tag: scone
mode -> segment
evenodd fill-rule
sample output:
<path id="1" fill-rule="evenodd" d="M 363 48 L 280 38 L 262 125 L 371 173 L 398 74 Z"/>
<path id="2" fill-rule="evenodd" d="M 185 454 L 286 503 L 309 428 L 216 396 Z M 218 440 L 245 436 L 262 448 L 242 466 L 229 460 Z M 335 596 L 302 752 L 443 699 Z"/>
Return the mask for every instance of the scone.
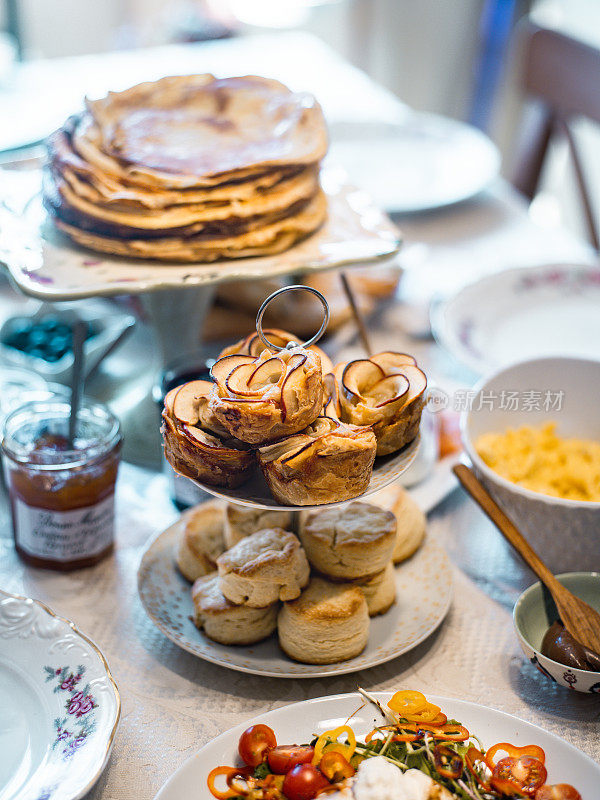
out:
<path id="1" fill-rule="evenodd" d="M 161 431 L 163 437 L 165 457 L 176 472 L 206 484 L 234 488 L 248 480 L 255 466 L 255 454 L 242 443 L 234 442 L 216 420 L 208 406 L 208 397 L 213 385 L 206 381 L 192 381 L 170 391 L 165 397 Z"/>
<path id="2" fill-rule="evenodd" d="M 391 485 L 369 496 L 369 502 L 394 513 L 397 523 L 396 541 L 392 557 L 395 564 L 399 563 L 405 560 L 415 553 L 422 543 L 426 532 L 426 516 L 406 490 L 399 485 Z"/>
<path id="3" fill-rule="evenodd" d="M 340 419 L 346 423 L 371 426 L 377 439 L 377 455 L 382 456 L 397 451 L 413 440 L 418 434 L 427 383 L 426 375 L 417 367 L 415 359 L 409 355 L 392 352 L 384 352 L 367 359 L 360 359 L 336 366 L 334 373 L 337 384 L 337 396 L 330 406 L 339 403 Z"/>
<path id="4" fill-rule="evenodd" d="M 225 548 L 229 549 L 242 539 L 253 533 L 270 528 L 281 528 L 285 530 L 290 530 L 292 525 L 292 511 L 272 511 L 230 504 L 226 504 L 224 516 L 224 532 Z"/>
<path id="5" fill-rule="evenodd" d="M 179 521 L 180 535 L 176 557 L 177 566 L 183 575 L 191 582 L 216 570 L 216 559 L 225 551 L 224 532 L 224 504 L 217 500 L 210 500 L 184 512 Z"/>
<path id="6" fill-rule="evenodd" d="M 219 587 L 219 579 L 217 571 L 197 579 L 191 590 L 194 609 L 194 624 L 210 638 L 225 645 L 250 645 L 268 637 L 276 629 L 279 604 L 275 603 L 263 608 L 257 608 L 232 604 L 223 595 Z"/>
<path id="7" fill-rule="evenodd" d="M 226 348 L 220 353 L 219 358 L 229 355 L 237 354 L 250 355 L 256 357 L 265 349 L 265 345 L 255 330 L 245 338 Z M 298 341 L 298 337 L 286 331 L 276 328 L 263 328 L 263 333 L 268 341 L 280 348 L 285 348 L 289 343 Z M 323 374 L 330 372 L 333 368 L 332 362 L 323 350 L 316 345 L 310 345 L 307 349 L 315 351 L 319 356 Z M 277 352 L 274 348 L 272 352 Z"/>
<path id="8" fill-rule="evenodd" d="M 219 359 L 212 367 L 211 374 L 215 382 L 215 387 L 210 396 L 209 410 L 230 435 L 251 445 L 260 445 L 298 432 L 314 421 L 321 411 L 323 403 L 323 384 L 320 358 L 316 352 L 298 346 L 275 353 L 265 348 L 257 358 L 247 355 L 230 355 Z"/>
<path id="9" fill-rule="evenodd" d="M 317 505 L 351 499 L 361 495 L 368 487 L 371 478 L 376 449 L 376 439 L 371 428 L 347 425 L 321 415 L 315 422 L 300 433 L 259 449 L 258 454 L 259 463 L 271 492 L 281 504 L 298 506 Z"/>
<path id="10" fill-rule="evenodd" d="M 352 502 L 345 506 L 336 506 L 321 510 L 310 511 L 302 516 L 299 532 L 299 536 L 311 565 L 326 577 L 336 580 L 351 580 L 375 575 L 385 569 L 391 559 L 396 539 L 396 520 L 393 513 L 363 502 Z"/>
<path id="11" fill-rule="evenodd" d="M 385 613 L 394 603 L 396 599 L 396 590 L 395 573 L 392 561 L 390 561 L 384 570 L 376 574 L 365 579 L 359 579 L 352 581 L 352 585 L 357 586 L 363 593 L 366 599 L 370 617 Z"/>
<path id="12" fill-rule="evenodd" d="M 309 585 L 297 600 L 284 603 L 279 613 L 278 624 L 279 643 L 283 651 L 291 658 L 304 663 L 315 664 L 329 664 L 347 660 L 360 654 L 367 644 L 369 632 L 369 612 L 364 594 L 358 587 L 348 584 L 335 584 L 314 576 Z"/>
<path id="13" fill-rule="evenodd" d="M 216 559 L 220 580 L 220 588 L 225 597 L 233 603 L 257 608 L 264 607 L 280 600 L 290 600 L 298 597 L 303 587 L 308 583 L 310 568 L 305 554 L 296 535 L 278 528 L 257 532 L 243 539 Z"/>

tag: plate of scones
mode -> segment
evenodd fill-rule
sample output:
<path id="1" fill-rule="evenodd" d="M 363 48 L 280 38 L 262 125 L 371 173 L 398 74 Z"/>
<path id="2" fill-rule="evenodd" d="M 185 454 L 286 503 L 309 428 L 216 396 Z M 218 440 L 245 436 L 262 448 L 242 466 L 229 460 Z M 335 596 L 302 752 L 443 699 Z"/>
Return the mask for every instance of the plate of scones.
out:
<path id="1" fill-rule="evenodd" d="M 174 643 L 200 658 L 239 671 L 277 677 L 317 677 L 352 672 L 386 662 L 417 646 L 440 625 L 450 606 L 452 591 L 451 567 L 446 552 L 427 536 L 425 515 L 402 487 L 391 485 L 363 500 L 295 511 L 288 509 L 269 510 L 212 499 L 184 512 L 178 520 L 149 544 L 138 569 L 138 592 L 151 621 Z"/>
<path id="2" fill-rule="evenodd" d="M 396 480 L 412 464 L 419 446 L 419 429 L 428 380 L 411 355 L 388 351 L 333 366 L 328 356 L 315 344 L 298 344 L 290 333 L 280 330 L 262 330 L 258 324 L 256 332 L 224 350 L 211 368 L 211 380 L 194 380 L 173 388 L 164 398 L 162 433 L 166 458 L 176 472 L 188 478 L 211 494 L 231 502 L 261 508 L 298 510 L 345 502 L 377 491 Z"/>

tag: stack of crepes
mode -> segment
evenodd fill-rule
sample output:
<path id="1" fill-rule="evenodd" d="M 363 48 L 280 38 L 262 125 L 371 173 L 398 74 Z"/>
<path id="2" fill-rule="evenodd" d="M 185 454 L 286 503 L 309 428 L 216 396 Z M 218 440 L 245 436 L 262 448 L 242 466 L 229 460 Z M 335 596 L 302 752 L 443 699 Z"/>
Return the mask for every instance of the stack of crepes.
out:
<path id="1" fill-rule="evenodd" d="M 58 228 L 82 246 L 114 255 L 182 262 L 209 262 L 223 258 L 237 258 L 278 253 L 319 228 L 326 216 L 326 200 L 319 183 L 319 167 L 328 145 L 327 131 L 321 108 L 312 95 L 294 93 L 277 81 L 254 76 L 219 79 L 207 74 L 167 78 L 142 84 L 95 101 L 86 101 L 86 111 L 69 119 L 48 141 L 48 160 L 44 182 L 44 201 Z"/>

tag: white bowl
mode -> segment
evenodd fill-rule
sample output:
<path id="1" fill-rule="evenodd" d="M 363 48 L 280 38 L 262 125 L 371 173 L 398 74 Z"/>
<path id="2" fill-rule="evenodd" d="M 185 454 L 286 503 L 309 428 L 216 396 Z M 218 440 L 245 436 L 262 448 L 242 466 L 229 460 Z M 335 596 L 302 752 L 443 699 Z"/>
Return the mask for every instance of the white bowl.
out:
<path id="1" fill-rule="evenodd" d="M 552 570 L 558 572 L 600 569 L 600 503 L 560 499 L 525 489 L 501 477 L 486 465 L 476 452 L 474 443 L 481 434 L 500 431 L 521 425 L 538 426 L 547 421 L 556 421 L 558 435 L 600 441 L 600 361 L 557 357 L 524 361 L 501 370 L 479 383 L 475 389 L 469 409 L 463 412 L 461 422 L 463 445 L 473 465 L 476 474 L 496 501 L 526 537 Z M 548 408 L 544 405 L 547 396 L 555 400 L 561 399 L 560 407 Z M 508 397 L 517 397 L 519 407 L 512 409 L 508 406 Z M 528 408 L 528 401 L 533 397 L 539 401 L 539 408 Z"/>

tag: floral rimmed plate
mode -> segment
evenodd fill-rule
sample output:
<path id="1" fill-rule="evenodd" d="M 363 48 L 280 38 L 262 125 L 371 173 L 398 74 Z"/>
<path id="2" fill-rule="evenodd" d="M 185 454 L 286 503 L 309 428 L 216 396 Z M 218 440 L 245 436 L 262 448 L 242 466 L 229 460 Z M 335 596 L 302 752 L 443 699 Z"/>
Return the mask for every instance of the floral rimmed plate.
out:
<path id="1" fill-rule="evenodd" d="M 561 264 L 550 264 L 540 266 L 509 269 L 490 275 L 462 288 L 457 294 L 432 306 L 431 315 L 432 330 L 438 343 L 477 374 L 483 375 L 513 363 L 546 356 L 566 356 L 600 359 L 600 269 L 596 266 Z"/>
<path id="2" fill-rule="evenodd" d="M 428 538 L 414 555 L 395 569 L 397 600 L 388 612 L 371 619 L 369 640 L 365 649 L 358 657 L 331 665 L 311 665 L 294 662 L 279 649 L 276 634 L 257 644 L 249 646 L 226 646 L 216 643 L 198 631 L 191 620 L 193 609 L 189 582 L 184 579 L 175 566 L 175 550 L 181 528 L 176 522 L 151 542 L 143 556 L 138 572 L 138 591 L 143 605 L 153 623 L 172 641 L 185 650 L 203 659 L 238 671 L 280 678 L 309 678 L 350 673 L 389 661 L 413 649 L 431 634 L 441 623 L 449 610 L 452 594 L 452 579 L 450 563 L 444 550 Z"/>
<path id="3" fill-rule="evenodd" d="M 75 800 L 84 796 L 97 780 L 108 760 L 120 716 L 120 700 L 118 691 L 104 658 L 98 648 L 68 621 L 59 617 L 38 601 L 8 594 L 0 591 L 0 800 Z"/>

